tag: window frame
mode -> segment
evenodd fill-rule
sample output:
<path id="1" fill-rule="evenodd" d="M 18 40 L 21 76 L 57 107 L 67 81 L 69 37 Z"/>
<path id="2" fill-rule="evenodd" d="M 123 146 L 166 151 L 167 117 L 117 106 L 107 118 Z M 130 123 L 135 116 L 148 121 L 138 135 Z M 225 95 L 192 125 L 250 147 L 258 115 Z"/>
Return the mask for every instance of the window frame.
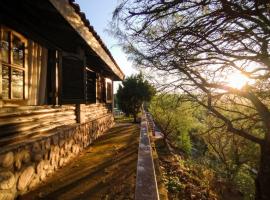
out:
<path id="1" fill-rule="evenodd" d="M 26 102 L 28 98 L 27 84 L 28 76 L 27 57 L 28 53 L 27 48 L 28 43 L 26 38 L 17 32 L 11 29 L 4 26 L 0 26 L 0 41 L 2 41 L 3 36 L 4 32 L 8 32 L 9 38 L 9 47 L 8 51 L 9 53 L 8 58 L 8 62 L 2 60 L 2 56 L 0 52 L 0 71 L 1 69 L 0 78 L 0 106 L 3 105 L 26 105 Z M 12 72 L 17 70 L 23 73 L 23 87 L 22 85 L 23 91 L 22 98 L 15 98 L 13 97 L 12 86 Z M 14 45 L 12 41 L 13 41 L 14 36 L 18 38 L 23 44 L 24 45 L 23 54 L 23 64 L 21 65 L 14 63 L 13 52 L 13 47 Z M 8 67 L 9 75 L 9 87 L 8 98 L 3 98 L 3 76 L 2 78 L 3 72 L 3 66 L 4 66 Z"/>

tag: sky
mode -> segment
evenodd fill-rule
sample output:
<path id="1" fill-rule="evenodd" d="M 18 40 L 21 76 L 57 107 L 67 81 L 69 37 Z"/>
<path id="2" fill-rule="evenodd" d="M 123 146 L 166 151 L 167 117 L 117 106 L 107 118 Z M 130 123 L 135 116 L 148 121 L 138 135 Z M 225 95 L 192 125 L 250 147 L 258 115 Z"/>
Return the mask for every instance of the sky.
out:
<path id="1" fill-rule="evenodd" d="M 109 23 L 111 20 L 113 11 L 117 5 L 117 0 L 76 0 L 76 3 L 80 5 L 81 11 L 82 11 L 86 14 L 86 18 L 90 21 L 90 23 L 98 34 L 111 53 L 115 60 L 126 76 L 129 76 L 137 72 L 132 66 L 132 62 L 127 59 L 127 55 L 126 55 L 118 44 L 116 39 L 106 31 L 105 30 L 109 28 Z M 115 94 L 119 84 L 119 83 L 115 82 L 114 92 Z"/>

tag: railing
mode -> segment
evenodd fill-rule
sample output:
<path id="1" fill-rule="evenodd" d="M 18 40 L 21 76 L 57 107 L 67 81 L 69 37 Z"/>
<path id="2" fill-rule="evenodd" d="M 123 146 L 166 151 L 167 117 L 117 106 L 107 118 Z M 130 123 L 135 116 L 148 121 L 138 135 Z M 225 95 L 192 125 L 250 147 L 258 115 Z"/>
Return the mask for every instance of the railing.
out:
<path id="1" fill-rule="evenodd" d="M 141 122 L 140 139 L 139 144 L 138 157 L 137 170 L 136 185 L 135 196 L 135 200 L 159 200 L 159 197 L 157 184 L 154 165 L 152 153 L 152 150 L 148 133 L 148 126 L 147 117 L 145 112 L 143 112 Z"/>

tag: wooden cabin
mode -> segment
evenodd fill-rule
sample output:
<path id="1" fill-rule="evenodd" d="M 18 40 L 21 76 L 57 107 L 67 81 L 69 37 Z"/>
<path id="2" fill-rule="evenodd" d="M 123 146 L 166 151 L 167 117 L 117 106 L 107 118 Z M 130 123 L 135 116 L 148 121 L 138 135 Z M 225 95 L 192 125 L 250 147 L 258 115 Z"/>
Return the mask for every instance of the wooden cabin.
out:
<path id="1" fill-rule="evenodd" d="M 57 169 L 66 164 L 100 135 L 114 124 L 112 112 L 113 96 L 113 81 L 118 81 L 124 79 L 124 74 L 118 66 L 107 48 L 73 0 L 0 0 L 0 7 L 0 199 L 11 199 L 36 187 Z"/>

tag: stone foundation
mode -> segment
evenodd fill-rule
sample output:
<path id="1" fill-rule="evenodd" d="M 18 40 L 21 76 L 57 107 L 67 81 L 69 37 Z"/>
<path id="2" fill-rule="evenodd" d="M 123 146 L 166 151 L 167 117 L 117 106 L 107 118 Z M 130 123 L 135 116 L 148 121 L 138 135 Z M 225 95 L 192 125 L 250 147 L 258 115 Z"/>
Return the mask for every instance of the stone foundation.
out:
<path id="1" fill-rule="evenodd" d="M 38 186 L 41 182 L 45 181 L 48 176 L 53 174 L 58 169 L 64 166 L 83 150 L 83 149 L 89 145 L 98 137 L 108 129 L 112 127 L 114 123 L 113 117 L 110 113 L 105 116 L 83 124 L 79 124 L 69 125 L 57 128 L 51 131 L 51 134 L 45 137 L 36 140 L 26 141 L 21 144 L 5 150 L 1 149 L 0 158 L 0 200 L 11 200 L 24 193 Z"/>

